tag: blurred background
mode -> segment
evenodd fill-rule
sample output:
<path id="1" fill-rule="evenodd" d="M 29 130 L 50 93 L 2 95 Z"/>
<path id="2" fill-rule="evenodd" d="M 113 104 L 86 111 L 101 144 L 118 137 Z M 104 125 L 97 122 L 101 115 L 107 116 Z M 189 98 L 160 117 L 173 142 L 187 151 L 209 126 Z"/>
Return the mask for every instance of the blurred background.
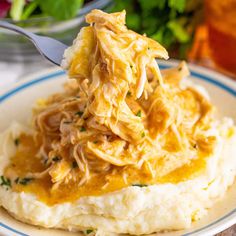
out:
<path id="1" fill-rule="evenodd" d="M 142 34 L 145 34 L 164 45 L 168 50 L 171 58 L 182 59 L 219 71 L 227 75 L 233 79 L 236 79 L 236 0 L 145 0 L 0 0 L 0 20 L 4 20 L 18 25 L 38 34 L 50 36 L 70 45 L 84 23 L 84 15 L 94 8 L 101 9 L 108 12 L 120 11 L 125 9 L 127 13 L 127 26 L 132 29 Z M 21 36 L 6 30 L 0 28 L 0 87 L 7 84 L 14 82 L 28 74 L 48 67 L 53 66 L 39 55 L 30 41 Z"/>

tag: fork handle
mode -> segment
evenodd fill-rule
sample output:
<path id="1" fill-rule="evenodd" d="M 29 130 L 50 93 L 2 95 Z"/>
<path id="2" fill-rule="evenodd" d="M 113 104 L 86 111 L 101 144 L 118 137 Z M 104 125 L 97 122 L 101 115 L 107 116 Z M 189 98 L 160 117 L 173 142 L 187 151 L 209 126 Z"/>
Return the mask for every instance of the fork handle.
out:
<path id="1" fill-rule="evenodd" d="M 10 30 L 14 31 L 20 34 L 22 34 L 30 39 L 34 38 L 34 34 L 28 31 L 24 30 L 24 29 L 13 24 L 9 23 L 5 21 L 0 21 L 0 27 Z"/>

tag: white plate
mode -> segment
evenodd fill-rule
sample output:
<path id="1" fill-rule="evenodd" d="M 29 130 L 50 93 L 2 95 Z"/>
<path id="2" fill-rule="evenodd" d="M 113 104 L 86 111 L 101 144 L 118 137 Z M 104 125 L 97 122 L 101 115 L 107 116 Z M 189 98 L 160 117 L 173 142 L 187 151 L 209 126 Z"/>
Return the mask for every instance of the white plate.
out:
<path id="1" fill-rule="evenodd" d="M 0 94 L 0 131 L 1 131 L 8 127 L 13 120 L 16 120 L 20 122 L 27 123 L 30 119 L 31 108 L 37 98 L 44 97 L 52 93 L 62 90 L 62 85 L 66 78 L 64 72 L 58 69 L 51 69 L 38 74 L 31 75 L 30 77 L 23 79 L 20 83 L 16 84 L 10 89 Z M 208 236 L 213 235 L 227 228 L 236 223 L 236 182 L 229 190 L 226 196 L 221 200 L 211 209 L 206 217 L 192 225 L 190 229 L 183 231 L 179 231 L 168 233 L 157 234 L 155 235 L 176 236 L 182 235 L 187 236 Z M 236 83 L 228 79 L 224 76 L 215 72 L 196 66 L 190 65 L 191 72 L 192 76 L 191 79 L 199 84 L 204 86 L 209 92 L 213 102 L 218 107 L 220 115 L 229 116 L 233 118 L 236 122 Z M 24 224 L 14 219 L 10 216 L 0 207 L 0 234 L 7 236 L 45 236 L 54 235 L 52 236 L 81 235 L 77 233 L 76 234 L 58 230 L 50 230 Z M 160 68 L 164 68 L 176 65 L 178 62 L 166 62 L 160 61 Z"/>

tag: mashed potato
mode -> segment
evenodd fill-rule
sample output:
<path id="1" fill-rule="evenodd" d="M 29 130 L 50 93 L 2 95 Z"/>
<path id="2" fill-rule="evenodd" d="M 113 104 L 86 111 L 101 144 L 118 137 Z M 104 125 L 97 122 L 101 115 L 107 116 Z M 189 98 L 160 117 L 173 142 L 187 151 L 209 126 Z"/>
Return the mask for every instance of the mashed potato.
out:
<path id="1" fill-rule="evenodd" d="M 105 232 L 139 234 L 145 234 L 155 232 L 162 230 L 176 230 L 190 227 L 191 223 L 206 214 L 208 209 L 220 198 L 226 193 L 228 186 L 232 185 L 236 174 L 236 158 L 235 160 L 236 148 L 235 143 L 236 141 L 235 128 L 231 119 L 225 119 L 220 123 L 216 123 L 210 132 L 214 133 L 217 137 L 217 146 L 212 156 L 207 160 L 207 167 L 202 175 L 194 179 L 176 184 L 162 184 L 145 187 L 132 186 L 112 193 L 94 197 L 83 197 L 72 203 L 66 203 L 49 206 L 39 200 L 32 194 L 21 192 L 22 193 L 14 192 L 4 186 L 0 186 L 0 204 L 18 219 L 29 223 L 46 227 L 61 228 L 71 230 L 80 230 L 93 229 L 98 230 L 98 233 Z M 2 175 L 4 167 L 8 164 L 10 156 L 14 154 L 14 140 L 22 132 L 29 132 L 28 128 L 16 123 L 0 135 L 0 160 L 1 164 L 0 175 Z"/>

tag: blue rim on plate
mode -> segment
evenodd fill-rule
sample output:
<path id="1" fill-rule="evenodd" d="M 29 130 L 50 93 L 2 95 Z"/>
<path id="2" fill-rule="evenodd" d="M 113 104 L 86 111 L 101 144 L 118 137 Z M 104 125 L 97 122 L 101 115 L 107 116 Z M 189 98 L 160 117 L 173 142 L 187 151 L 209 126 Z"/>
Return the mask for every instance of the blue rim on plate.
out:
<path id="1" fill-rule="evenodd" d="M 56 72 L 50 73 L 48 74 L 26 82 L 6 92 L 2 95 L 0 97 L 0 103 L 4 102 L 6 100 L 15 94 L 27 88 L 37 84 L 44 81 L 52 79 L 55 79 L 66 74 L 65 73 L 64 71 L 58 71 Z M 227 92 L 235 97 L 236 97 L 236 89 L 230 87 L 222 82 L 216 80 L 211 76 L 203 74 L 200 73 L 193 70 L 191 70 L 191 75 L 198 79 L 203 80 L 214 85 L 214 86 L 218 87 Z M 196 230 L 189 233 L 184 234 L 181 236 L 190 236 L 197 233 L 200 233 L 205 230 L 215 225 L 229 217 L 235 213 L 236 213 L 236 208 L 230 212 L 217 220 L 206 226 Z M 1 227 L 17 235 L 22 236 L 30 236 L 28 235 L 0 222 L 0 227 Z M 159 65 L 160 69 L 165 69 L 170 67 L 171 66 L 165 65 Z"/>

